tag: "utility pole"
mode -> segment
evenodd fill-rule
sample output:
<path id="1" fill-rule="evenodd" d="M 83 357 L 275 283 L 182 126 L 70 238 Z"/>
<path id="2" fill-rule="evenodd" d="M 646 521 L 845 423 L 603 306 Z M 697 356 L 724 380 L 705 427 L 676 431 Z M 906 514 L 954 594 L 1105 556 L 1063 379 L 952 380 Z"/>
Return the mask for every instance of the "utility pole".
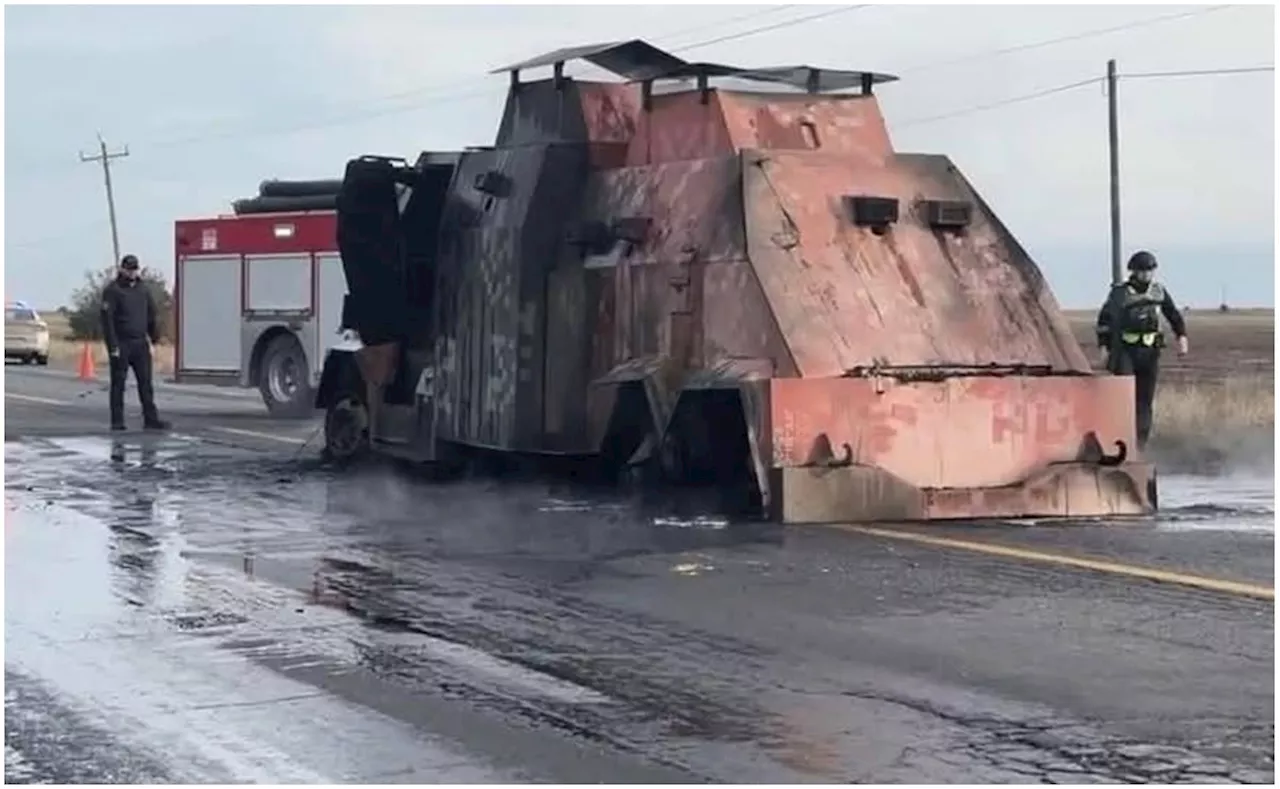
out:
<path id="1" fill-rule="evenodd" d="M 1109 128 L 1110 229 L 1112 286 L 1119 285 L 1123 280 L 1121 265 L 1120 185 L 1119 178 L 1119 143 L 1117 101 L 1117 73 L 1116 60 L 1112 59 L 1107 62 L 1107 88 Z"/>
<path id="2" fill-rule="evenodd" d="M 1118 147 L 1117 80 L 1116 60 L 1110 59 L 1107 64 L 1107 74 L 1106 81 L 1108 104 L 1110 207 L 1111 271 L 1111 284 L 1106 305 L 1110 318 L 1108 369 L 1115 372 L 1115 364 L 1120 354 L 1121 298 L 1119 291 L 1124 283 L 1121 266 L 1121 243 Z"/>
<path id="3" fill-rule="evenodd" d="M 104 176 L 104 180 L 112 237 L 114 259 L 113 265 L 119 265 L 121 258 L 118 230 L 111 175 L 111 160 L 125 157 L 130 155 L 126 144 L 120 151 L 108 152 L 106 143 L 99 132 L 98 139 L 100 152 L 96 155 L 87 155 L 81 152 L 80 156 L 81 162 L 101 162 Z"/>

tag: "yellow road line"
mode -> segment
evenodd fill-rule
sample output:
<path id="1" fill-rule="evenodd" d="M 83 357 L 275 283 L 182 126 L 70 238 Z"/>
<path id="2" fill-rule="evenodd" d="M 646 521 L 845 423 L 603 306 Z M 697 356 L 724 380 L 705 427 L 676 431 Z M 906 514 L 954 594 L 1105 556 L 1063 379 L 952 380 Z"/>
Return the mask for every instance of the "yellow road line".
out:
<path id="1" fill-rule="evenodd" d="M 832 524 L 832 528 L 866 535 L 939 547 L 1081 569 L 1190 587 L 1274 601 L 1274 587 L 1215 578 L 1187 573 L 1108 561 L 1039 551 L 1001 544 L 927 535 L 912 532 L 851 525 Z"/>
<path id="2" fill-rule="evenodd" d="M 302 445 L 308 443 L 305 439 L 258 431 L 218 426 L 213 426 L 212 429 L 221 432 L 237 435 L 261 439 L 296 445 Z"/>
<path id="3" fill-rule="evenodd" d="M 45 404 L 66 406 L 71 404 L 70 402 L 37 396 L 16 393 L 5 391 L 5 397 L 23 401 Z"/>

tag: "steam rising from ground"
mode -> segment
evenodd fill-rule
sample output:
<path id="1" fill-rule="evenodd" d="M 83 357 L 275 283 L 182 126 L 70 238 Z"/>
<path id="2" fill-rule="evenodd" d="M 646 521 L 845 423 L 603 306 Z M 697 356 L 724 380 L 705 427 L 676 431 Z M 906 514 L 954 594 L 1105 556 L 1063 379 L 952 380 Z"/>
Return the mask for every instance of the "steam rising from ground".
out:
<path id="1" fill-rule="evenodd" d="M 1267 373 L 1228 375 L 1220 379 L 1211 378 L 1161 383 L 1156 393 L 1154 429 L 1147 453 L 1164 472 L 1209 475 L 1245 473 L 1262 475 L 1274 473 L 1274 377 Z"/>
<path id="2" fill-rule="evenodd" d="M 475 475 L 449 481 L 435 480 L 430 472 L 376 461 L 342 472 L 326 487 L 328 512 L 380 525 L 383 543 L 393 545 L 401 539 L 420 548 L 426 539 L 438 555 L 461 557 L 483 554 L 493 560 L 528 560 L 533 556 L 548 573 L 577 573 L 600 562 L 632 555 L 675 554 L 712 545 L 779 541 L 783 535 L 778 525 L 755 521 L 743 522 L 720 515 L 718 496 L 699 491 L 648 490 L 559 479 L 550 474 Z"/>
<path id="3" fill-rule="evenodd" d="M 1273 474 L 1275 469 L 1274 429 L 1227 429 L 1196 436 L 1179 435 L 1167 436 L 1153 435 L 1146 453 L 1157 465 L 1161 472 L 1215 476 L 1229 476 L 1241 473 L 1256 475 Z"/>

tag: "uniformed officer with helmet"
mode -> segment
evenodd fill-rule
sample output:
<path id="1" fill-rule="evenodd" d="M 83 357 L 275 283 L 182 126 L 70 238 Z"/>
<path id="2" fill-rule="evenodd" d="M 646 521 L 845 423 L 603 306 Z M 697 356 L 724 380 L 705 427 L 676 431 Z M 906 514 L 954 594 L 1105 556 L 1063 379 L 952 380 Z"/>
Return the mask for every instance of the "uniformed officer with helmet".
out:
<path id="1" fill-rule="evenodd" d="M 1115 287 L 1099 313 L 1096 324 L 1097 339 L 1103 363 L 1112 374 L 1134 376 L 1136 417 L 1139 447 L 1145 447 L 1152 427 L 1152 409 L 1158 376 L 1159 360 L 1164 342 L 1160 321 L 1161 313 L 1170 325 L 1176 338 L 1178 352 L 1181 357 L 1189 351 L 1185 320 L 1166 288 L 1153 280 L 1158 261 L 1153 254 L 1145 250 L 1134 253 L 1126 264 L 1130 274 L 1125 282 Z"/>

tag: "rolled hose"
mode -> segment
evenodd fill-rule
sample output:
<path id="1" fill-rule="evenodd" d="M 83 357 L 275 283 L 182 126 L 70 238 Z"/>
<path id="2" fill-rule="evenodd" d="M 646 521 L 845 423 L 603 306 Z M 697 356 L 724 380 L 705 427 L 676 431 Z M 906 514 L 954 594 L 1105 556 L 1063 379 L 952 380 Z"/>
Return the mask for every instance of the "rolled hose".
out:
<path id="1" fill-rule="evenodd" d="M 232 204 L 233 212 L 238 215 L 315 210 L 336 210 L 337 193 L 329 194 L 287 197 L 257 197 L 235 200 Z"/>
<path id="2" fill-rule="evenodd" d="M 273 179 L 261 181 L 258 192 L 258 197 L 269 198 L 292 198 L 335 195 L 339 192 L 342 186 L 342 179 L 301 180 L 297 181 Z"/>

